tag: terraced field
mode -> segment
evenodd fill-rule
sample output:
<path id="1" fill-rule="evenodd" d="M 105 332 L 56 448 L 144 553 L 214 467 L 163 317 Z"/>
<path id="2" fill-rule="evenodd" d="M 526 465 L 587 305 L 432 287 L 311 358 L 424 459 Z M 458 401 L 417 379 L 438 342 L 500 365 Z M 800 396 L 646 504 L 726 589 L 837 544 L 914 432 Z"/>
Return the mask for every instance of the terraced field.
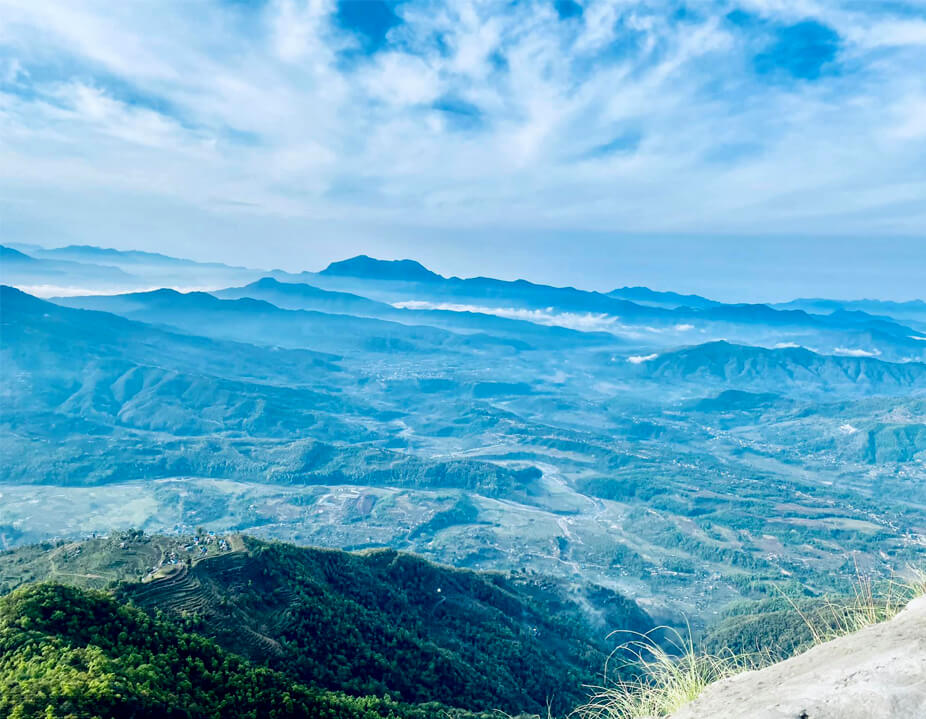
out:
<path id="1" fill-rule="evenodd" d="M 522 573 L 480 573 L 432 564 L 419 557 L 390 550 L 367 550 L 354 553 L 265 542 L 242 535 L 201 534 L 168 536 L 126 532 L 104 538 L 22 548 L 0 554 L 0 585 L 8 590 L 27 582 L 52 579 L 62 583 L 110 587 L 118 599 L 150 611 L 161 611 L 188 629 L 212 638 L 229 651 L 288 673 L 304 683 L 360 695 L 385 694 L 413 703 L 435 701 L 467 708 L 541 711 L 548 696 L 556 696 L 563 710 L 581 699 L 581 687 L 596 679 L 612 646 L 606 638 L 613 629 L 647 631 L 654 623 L 633 601 L 601 587 L 578 591 L 555 581 Z"/>

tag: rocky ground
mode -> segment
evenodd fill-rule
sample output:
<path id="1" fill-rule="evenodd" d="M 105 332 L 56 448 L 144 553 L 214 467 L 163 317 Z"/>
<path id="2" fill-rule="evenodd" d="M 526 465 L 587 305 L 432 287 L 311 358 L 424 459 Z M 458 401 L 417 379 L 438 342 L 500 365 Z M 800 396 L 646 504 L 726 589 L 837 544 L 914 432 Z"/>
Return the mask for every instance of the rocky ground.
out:
<path id="1" fill-rule="evenodd" d="M 709 688 L 696 700 L 675 714 L 672 719 L 858 719 L 914 719 L 926 717 L 926 597 L 915 600 L 894 619 L 818 646 L 798 656 L 758 671 L 749 672 L 718 683 Z"/>

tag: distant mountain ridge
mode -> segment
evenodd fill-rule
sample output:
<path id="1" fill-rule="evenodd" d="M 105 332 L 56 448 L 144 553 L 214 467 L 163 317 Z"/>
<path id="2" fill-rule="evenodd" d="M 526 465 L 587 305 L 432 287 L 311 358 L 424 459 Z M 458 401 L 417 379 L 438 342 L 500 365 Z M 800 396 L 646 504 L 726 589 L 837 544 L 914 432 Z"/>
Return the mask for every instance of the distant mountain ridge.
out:
<path id="1" fill-rule="evenodd" d="M 359 351 L 385 353 L 400 351 L 411 353 L 446 351 L 469 346 L 494 345 L 526 350 L 528 344 L 514 339 L 498 338 L 482 333 L 460 334 L 424 324 L 403 324 L 393 320 L 301 309 L 283 309 L 267 301 L 245 296 L 234 299 L 224 299 L 205 292 L 180 293 L 174 290 L 156 290 L 147 292 L 118 295 L 80 296 L 56 298 L 58 304 L 115 313 L 136 320 L 220 339 L 341 354 Z"/>
<path id="2" fill-rule="evenodd" d="M 815 314 L 800 308 L 773 306 L 762 303 L 721 303 L 701 296 L 655 291 L 644 287 L 622 288 L 606 293 L 540 284 L 521 279 L 512 281 L 485 277 L 462 278 L 440 276 L 412 260 L 386 261 L 360 256 L 330 266 L 314 277 L 315 281 L 336 283 L 327 288 L 368 296 L 386 303 L 415 300 L 433 308 L 440 308 L 443 303 L 482 312 L 500 308 L 509 312 L 514 309 L 542 312 L 553 310 L 566 313 L 581 313 L 611 317 L 617 322 L 672 327 L 710 323 L 714 324 L 765 325 L 813 330 L 827 329 L 856 331 L 860 329 L 876 330 L 900 339 L 904 344 L 915 331 L 889 319 L 865 315 Z"/>
<path id="3" fill-rule="evenodd" d="M 52 284 L 58 282 L 65 286 L 80 277 L 95 281 L 104 281 L 119 286 L 125 286 L 133 280 L 130 274 L 117 267 L 94 263 L 84 263 L 62 258 L 48 258 L 36 257 L 10 247 L 0 245 L 0 279 L 3 283 L 16 282 L 23 284 Z"/>
<path id="4" fill-rule="evenodd" d="M 363 279 L 382 280 L 392 280 L 416 282 L 425 282 L 442 279 L 443 277 L 429 270 L 417 261 L 407 259 L 399 260 L 382 260 L 373 258 L 366 255 L 359 255 L 348 259 L 331 263 L 318 274 L 324 275 L 354 277 Z"/>
<path id="5" fill-rule="evenodd" d="M 869 357 L 821 355 L 802 347 L 788 347 L 771 349 L 733 344 L 725 341 L 716 341 L 660 354 L 637 365 L 641 374 L 651 378 L 684 380 L 688 381 L 705 380 L 721 381 L 733 387 L 740 383 L 778 389 L 787 387 L 814 386 L 821 390 L 827 387 L 862 388 L 876 392 L 881 391 L 894 392 L 917 387 L 926 392 L 926 363 L 892 363 Z"/>
<path id="6" fill-rule="evenodd" d="M 32 248 L 34 262 L 26 262 L 23 252 L 3 263 L 5 283 L 40 286 L 43 274 L 47 284 L 69 288 L 82 283 L 105 289 L 151 288 L 152 284 L 168 285 L 169 272 L 177 273 L 175 286 L 213 286 L 223 278 L 229 280 L 216 294 L 227 299 L 246 295 L 243 285 L 234 286 L 234 280 L 244 279 L 253 292 L 271 292 L 267 284 L 270 277 L 287 284 L 308 283 L 319 291 L 341 292 L 340 296 L 328 296 L 330 310 L 324 307 L 320 293 L 315 299 L 320 311 L 385 312 L 369 304 L 361 310 L 362 300 L 383 304 L 410 301 L 461 306 L 484 312 L 486 308 L 597 314 L 625 323 L 671 327 L 702 323 L 733 323 L 747 327 L 762 323 L 784 327 L 854 331 L 865 329 L 886 333 L 906 347 L 891 350 L 894 355 L 914 357 L 922 352 L 908 340 L 920 336 L 925 318 L 922 302 L 895 303 L 863 301 L 798 300 L 780 304 L 726 304 L 698 295 L 652 290 L 645 287 L 622 287 L 606 293 L 538 284 L 523 280 L 510 281 L 484 277 L 443 277 L 414 260 L 381 260 L 363 255 L 332 263 L 319 273 L 268 271 L 229 266 L 220 263 L 183 260 L 156 253 L 116 250 L 85 245 L 72 245 L 53 249 Z M 903 312 L 917 327 L 906 327 L 889 316 L 889 312 Z M 284 307 L 281 287 L 276 297 Z"/>
<path id="7" fill-rule="evenodd" d="M 224 299 L 237 299 L 251 297 L 265 300 L 283 309 L 308 309 L 331 312 L 342 311 L 346 313 L 353 311 L 378 312 L 393 311 L 392 307 L 384 303 L 374 301 L 356 294 L 326 290 L 304 283 L 283 282 L 272 277 L 264 277 L 243 287 L 229 288 L 212 292 L 217 297 Z"/>
<path id="8" fill-rule="evenodd" d="M 684 294 L 668 291 L 658 291 L 642 286 L 626 286 L 607 292 L 609 296 L 642 304 L 648 304 L 670 308 L 688 307 L 697 309 L 716 306 L 722 303 L 699 295 L 691 294 Z"/>
<path id="9" fill-rule="evenodd" d="M 32 256 L 40 258 L 61 259 L 78 262 L 86 262 L 100 264 L 111 262 L 118 266 L 124 264 L 142 265 L 148 263 L 154 263 L 158 265 L 166 265 L 183 266 L 198 265 L 205 268 L 226 268 L 236 270 L 250 269 L 217 262 L 205 262 L 174 257 L 169 255 L 154 252 L 137 250 L 119 250 L 89 245 L 68 245 L 55 248 L 38 248 L 32 251 Z"/>

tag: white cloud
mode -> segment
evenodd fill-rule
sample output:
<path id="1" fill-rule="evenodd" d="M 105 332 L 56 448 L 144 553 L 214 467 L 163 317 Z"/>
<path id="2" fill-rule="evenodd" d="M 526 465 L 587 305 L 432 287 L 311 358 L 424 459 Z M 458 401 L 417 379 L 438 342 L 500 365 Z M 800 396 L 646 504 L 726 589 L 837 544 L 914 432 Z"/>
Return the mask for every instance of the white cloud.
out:
<path id="1" fill-rule="evenodd" d="M 173 119 L 152 110 L 132 106 L 114 99 L 101 89 L 78 82 L 73 82 L 62 86 L 54 92 L 54 97 L 60 101 L 65 111 L 70 113 L 72 121 L 84 123 L 90 131 L 98 131 L 118 139 L 134 144 L 175 149 L 194 137 Z"/>
<path id="2" fill-rule="evenodd" d="M 17 58 L 13 58 L 8 60 L 0 61 L 0 81 L 10 84 L 16 83 L 21 76 L 27 79 L 28 75 Z"/>
<path id="3" fill-rule="evenodd" d="M 926 138 L 926 95 L 906 98 L 894 105 L 893 113 L 897 120 L 896 124 L 888 131 L 889 136 L 901 141 L 906 141 Z"/>
<path id="4" fill-rule="evenodd" d="M 851 27 L 847 35 L 860 46 L 868 48 L 926 45 L 926 21 L 919 19 L 913 20 L 895 20 L 879 22 L 866 26 Z"/>
<path id="5" fill-rule="evenodd" d="M 378 55 L 374 66 L 369 70 L 364 78 L 369 95 L 384 102 L 397 105 L 415 105 L 434 101 L 440 94 L 442 87 L 436 70 L 425 59 L 400 52 L 389 52 Z"/>
<path id="6" fill-rule="evenodd" d="M 643 355 L 631 356 L 627 358 L 627 361 L 632 364 L 639 364 L 651 361 L 657 358 L 660 355 L 653 353 L 655 354 Z"/>
<path id="7" fill-rule="evenodd" d="M 333 9 L 333 3 L 322 0 L 311 0 L 307 2 L 298 2 L 294 0 L 280 0 L 272 4 L 270 22 L 273 29 L 273 42 L 276 55 L 283 60 L 289 62 L 304 61 L 312 52 L 324 49 L 322 36 L 327 25 L 327 17 Z"/>
<path id="8" fill-rule="evenodd" d="M 881 355 L 881 351 L 876 349 L 872 350 L 867 350 L 859 348 L 852 348 L 838 347 L 833 350 L 835 355 L 853 357 L 877 357 Z"/>
<path id="9" fill-rule="evenodd" d="M 583 331 L 613 331 L 624 328 L 620 325 L 617 317 L 598 313 L 583 313 L 557 312 L 550 308 L 546 310 L 507 307 L 485 306 L 455 303 L 440 303 L 414 300 L 416 301 L 402 301 L 393 303 L 393 307 L 415 310 L 437 310 L 457 312 L 467 312 L 492 315 L 506 318 L 526 321 L 549 326 L 556 326 Z"/>
<path id="10" fill-rule="evenodd" d="M 19 224 L 38 236 L 53 222 L 73 228 L 88 190 L 120 207 L 126 193 L 143 193 L 156 204 L 189 207 L 234 223 L 240 215 L 297 223 L 304 237 L 321 221 L 390 229 L 402 223 L 430 229 L 482 227 L 498 236 L 537 229 L 639 233 L 728 233 L 923 234 L 926 183 L 926 131 L 922 79 L 908 68 L 926 65 L 925 18 L 902 18 L 859 3 L 756 0 L 705 4 L 679 20 L 669 3 L 587 0 L 581 17 L 563 23 L 549 2 L 398 4 L 401 21 L 379 53 L 365 55 L 357 38 L 336 22 L 334 0 L 273 0 L 267 4 L 169 1 L 148 6 L 92 0 L 0 0 L 0 46 L 8 60 L 0 74 L 16 90 L 0 85 L 0 185 L 31 197 L 35 210 L 24 210 Z M 770 26 L 813 17 L 836 28 L 844 40 L 845 67 L 814 82 L 775 82 L 754 72 L 752 56 L 766 39 L 730 23 L 725 16 L 737 5 L 762 16 Z M 50 217 L 42 203 L 51 190 L 73 199 Z M 217 209 L 215 196 L 243 201 Z M 164 212 L 158 218 L 169 233 L 172 219 Z"/>

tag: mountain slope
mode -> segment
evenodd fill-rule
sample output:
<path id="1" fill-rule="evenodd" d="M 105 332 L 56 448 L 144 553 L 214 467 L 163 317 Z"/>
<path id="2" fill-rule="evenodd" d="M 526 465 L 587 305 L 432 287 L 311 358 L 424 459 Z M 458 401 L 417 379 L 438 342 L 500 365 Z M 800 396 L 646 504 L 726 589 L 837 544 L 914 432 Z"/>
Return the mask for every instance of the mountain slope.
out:
<path id="1" fill-rule="evenodd" d="M 652 626 L 648 617 L 622 595 L 597 590 L 601 623 L 592 625 L 584 608 L 558 584 L 516 575 L 482 574 L 432 564 L 414 556 L 385 550 L 357 554 L 265 543 L 245 537 L 185 539 L 125 533 L 111 538 L 72 544 L 38 553 L 31 547 L 0 558 L 0 586 L 25 575 L 91 583 L 94 577 L 137 577 L 143 564 L 163 565 L 147 581 L 120 585 L 116 596 L 152 611 L 161 610 L 214 639 L 225 649 L 280 670 L 308 685 L 358 695 L 386 695 L 413 703 L 433 701 L 473 709 L 540 712 L 549 697 L 561 711 L 582 700 L 582 685 L 593 681 L 604 665 L 609 647 L 604 637 L 613 629 L 644 631 Z"/>
<path id="2" fill-rule="evenodd" d="M 926 389 L 926 363 L 890 363 L 871 358 L 821 355 L 803 348 L 786 348 L 770 349 L 740 345 L 717 341 L 656 355 L 636 364 L 640 376 L 661 381 L 709 382 L 720 383 L 729 388 L 761 388 L 774 391 L 808 389 L 819 391 L 836 388 L 853 393 L 892 393 Z"/>
<path id="3" fill-rule="evenodd" d="M 108 361 L 125 360 L 142 364 L 156 356 L 160 367 L 176 371 L 188 372 L 202 370 L 228 377 L 301 385 L 316 372 L 338 371 L 334 356 L 305 350 L 275 351 L 271 363 L 267 351 L 247 344 L 220 341 L 172 332 L 103 312 L 68 308 L 43 300 L 8 286 L 0 286 L 0 320 L 5 341 L 1 349 L 15 358 L 21 353 L 49 352 L 51 357 L 63 355 L 68 351 L 82 351 Z M 35 364 L 36 371 L 45 370 L 44 363 Z"/>
<path id="4" fill-rule="evenodd" d="M 415 260 L 383 260 L 375 259 L 365 255 L 361 255 L 341 261 L 333 262 L 318 274 L 324 275 L 350 277 L 373 280 L 405 281 L 410 282 L 426 282 L 443 278 L 439 275 L 429 270 Z"/>
<path id="5" fill-rule="evenodd" d="M 369 446 L 336 446 L 347 438 L 356 443 L 373 438 L 370 428 L 380 411 L 340 388 L 342 373 L 329 356 L 301 350 L 277 350 L 177 334 L 107 313 L 61 307 L 4 286 L 0 291 L 3 369 L 12 380 L 3 387 L 3 413 L 0 440 L 0 481 L 30 483 L 58 482 L 69 485 L 181 476 L 249 479 L 290 484 L 354 483 L 443 488 L 460 486 L 487 493 L 518 492 L 537 478 L 536 470 L 509 468 L 472 460 L 431 461 Z M 206 295 L 207 302 L 222 302 Z"/>
<path id="6" fill-rule="evenodd" d="M 350 352 L 405 353 L 448 351 L 461 348 L 505 345 L 514 349 L 527 348 L 524 343 L 477 334 L 463 336 L 432 327 L 407 325 L 383 320 L 313 311 L 282 309 L 268 302 L 247 297 L 239 299 L 222 299 L 203 292 L 181 293 L 167 288 L 156 291 L 123 295 L 110 295 L 57 298 L 56 303 L 66 306 L 110 312 L 136 320 L 221 339 L 293 348 L 304 348 L 341 354 Z"/>
<path id="7" fill-rule="evenodd" d="M 136 719 L 277 719 L 323 716 L 332 719 L 374 719 L 388 716 L 397 719 L 423 719 L 446 711 L 440 707 L 412 708 L 373 698 L 354 698 L 307 688 L 278 672 L 254 666 L 207 640 L 117 601 L 105 593 L 49 584 L 29 586 L 0 599 L 0 715 L 14 719 L 129 717 Z"/>

